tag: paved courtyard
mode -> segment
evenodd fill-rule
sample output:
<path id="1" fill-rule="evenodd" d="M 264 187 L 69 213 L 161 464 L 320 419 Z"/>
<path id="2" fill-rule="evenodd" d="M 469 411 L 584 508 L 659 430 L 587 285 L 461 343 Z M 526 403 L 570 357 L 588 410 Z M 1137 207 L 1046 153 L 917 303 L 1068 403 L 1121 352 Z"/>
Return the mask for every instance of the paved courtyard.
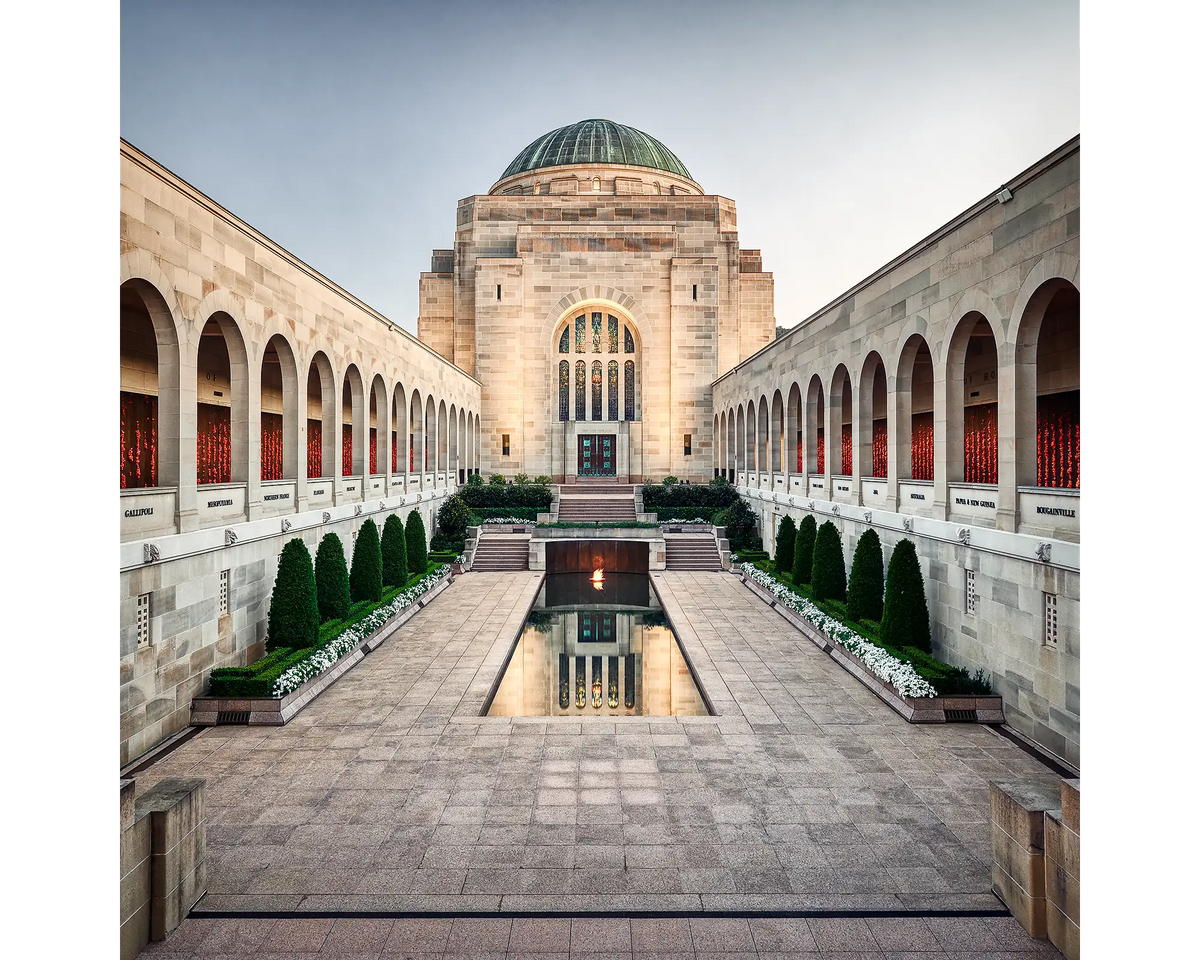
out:
<path id="1" fill-rule="evenodd" d="M 858 951 L 863 955 L 1045 953 L 1006 916 L 929 916 L 938 912 L 1004 912 L 990 890 L 989 779 L 1056 779 L 1037 762 L 985 727 L 908 725 L 728 573 L 657 573 L 653 580 L 718 716 L 595 720 L 480 717 L 480 710 L 540 583 L 538 572 L 465 574 L 284 728 L 223 727 L 206 730 L 136 777 L 139 793 L 166 775 L 207 778 L 209 894 L 159 953 L 214 955 L 229 950 L 356 954 L 469 952 L 586 954 Z M 446 914 L 438 919 L 361 918 L 361 914 Z M 285 919 L 199 919 L 265 912 Z M 627 919 L 645 913 L 692 915 L 692 919 Z M 910 916 L 863 919 L 866 910 Z"/>

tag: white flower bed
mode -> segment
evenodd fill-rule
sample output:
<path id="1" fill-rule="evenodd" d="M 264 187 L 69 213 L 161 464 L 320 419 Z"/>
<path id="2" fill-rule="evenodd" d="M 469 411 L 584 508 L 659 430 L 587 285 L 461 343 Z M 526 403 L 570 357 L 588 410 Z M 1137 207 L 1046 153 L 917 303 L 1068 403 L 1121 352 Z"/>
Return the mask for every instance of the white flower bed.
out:
<path id="1" fill-rule="evenodd" d="M 347 629 L 303 661 L 292 666 L 278 677 L 272 688 L 272 696 L 278 698 L 297 689 L 309 680 L 325 671 L 387 622 L 447 577 L 451 571 L 450 566 L 443 564 L 393 599 Z"/>
<path id="2" fill-rule="evenodd" d="M 697 519 L 687 519 L 683 520 L 675 520 L 661 521 L 659 526 L 678 525 L 701 524 L 709 525 L 713 524 L 711 520 Z"/>
<path id="3" fill-rule="evenodd" d="M 501 517 L 499 518 L 487 518 L 482 521 L 483 524 L 510 524 L 529 525 L 536 524 L 534 520 L 511 517 Z"/>
<path id="4" fill-rule="evenodd" d="M 859 658 L 874 675 L 895 687 L 904 697 L 929 698 L 938 696 L 936 689 L 926 680 L 918 675 L 911 663 L 898 659 L 848 628 L 837 619 L 826 614 L 814 604 L 795 593 L 775 578 L 747 562 L 742 564 L 741 572 L 768 590 L 781 603 L 792 609 Z"/>

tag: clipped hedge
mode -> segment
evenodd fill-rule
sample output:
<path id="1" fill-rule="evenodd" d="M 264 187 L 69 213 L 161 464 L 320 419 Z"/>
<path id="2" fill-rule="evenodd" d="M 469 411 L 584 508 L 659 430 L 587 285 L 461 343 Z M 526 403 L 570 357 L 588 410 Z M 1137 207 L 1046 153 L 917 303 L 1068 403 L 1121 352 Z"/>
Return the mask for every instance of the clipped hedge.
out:
<path id="1" fill-rule="evenodd" d="M 351 600 L 349 578 L 342 540 L 338 533 L 326 533 L 319 544 L 315 562 L 315 573 L 319 618 L 323 622 L 333 619 L 343 619 L 349 615 Z"/>
<path id="2" fill-rule="evenodd" d="M 367 519 L 361 527 L 355 540 L 349 576 L 351 600 L 376 602 L 381 599 L 383 590 L 382 567 L 382 555 L 377 526 L 372 519 Z"/>
<path id="3" fill-rule="evenodd" d="M 868 619 L 876 621 L 881 618 L 883 608 L 884 578 L 882 544 L 874 529 L 868 528 L 859 539 L 855 550 L 847 592 L 847 613 L 850 619 L 857 621 Z"/>
<path id="4" fill-rule="evenodd" d="M 303 540 L 299 537 L 289 540 L 281 554 L 268 615 L 268 634 L 266 645 L 268 650 L 286 647 L 295 648 L 309 646 L 316 640 L 319 620 L 316 585 L 312 558 Z"/>
<path id="5" fill-rule="evenodd" d="M 926 652 L 931 652 L 931 639 L 928 611 L 921 572 L 914 543 L 905 537 L 899 541 L 893 551 L 888 567 L 880 632 L 882 640 L 889 645 L 900 648 L 913 647 Z"/>
<path id="6" fill-rule="evenodd" d="M 701 484 L 673 484 L 648 484 L 643 486 L 642 495 L 644 510 L 658 513 L 661 519 L 665 511 L 683 508 L 706 508 L 714 511 L 730 507 L 740 499 L 735 489 L 731 485 Z"/>
<path id="7" fill-rule="evenodd" d="M 422 517 L 416 509 L 409 512 L 405 525 L 405 530 L 409 575 L 423 576 L 428 568 L 428 561 L 426 533 Z"/>
<path id="8" fill-rule="evenodd" d="M 793 564 L 791 573 L 793 582 L 798 585 L 805 585 L 811 583 L 813 554 L 817 531 L 816 521 L 812 514 L 808 514 L 802 520 L 798 528 L 794 542 L 793 555 Z"/>
<path id="9" fill-rule="evenodd" d="M 550 509 L 552 495 L 548 485 L 533 483 L 522 485 L 490 482 L 486 484 L 462 486 L 456 495 L 460 497 L 472 511 L 481 508 L 502 508 L 509 511 L 514 508 L 525 508 L 546 511 Z M 502 515 L 514 515 L 510 512 Z"/>
<path id="10" fill-rule="evenodd" d="M 796 532 L 796 526 L 790 515 L 785 515 L 781 520 L 776 534 L 775 565 L 779 571 L 790 573 L 793 566 L 794 548 Z"/>
<path id="11" fill-rule="evenodd" d="M 825 521 L 818 530 L 813 552 L 812 575 L 812 590 L 814 599 L 821 600 L 830 599 L 844 601 L 846 596 L 846 578 L 843 548 L 840 534 L 832 521 Z"/>
<path id="12" fill-rule="evenodd" d="M 392 514 L 385 520 L 381 542 L 383 583 L 385 587 L 402 587 L 408 582 L 407 544 L 406 544 L 404 523 L 397 514 Z"/>

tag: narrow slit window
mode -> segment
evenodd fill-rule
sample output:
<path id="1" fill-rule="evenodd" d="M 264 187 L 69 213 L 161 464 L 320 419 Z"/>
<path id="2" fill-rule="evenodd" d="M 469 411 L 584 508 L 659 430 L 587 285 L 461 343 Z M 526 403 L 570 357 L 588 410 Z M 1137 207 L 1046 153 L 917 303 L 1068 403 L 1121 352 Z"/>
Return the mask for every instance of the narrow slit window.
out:
<path id="1" fill-rule="evenodd" d="M 506 457 L 510 456 L 510 434 L 502 434 L 502 455 Z"/>
<path id="2" fill-rule="evenodd" d="M 220 572 L 219 593 L 219 614 L 227 614 L 229 611 L 229 570 L 225 569 Z"/>
<path id="3" fill-rule="evenodd" d="M 496 291 L 496 296 L 498 301 L 502 299 L 502 286 L 499 284 L 497 284 Z"/>
<path id="4" fill-rule="evenodd" d="M 1044 645 L 1048 647 L 1058 647 L 1058 639 L 1057 595 L 1046 592 L 1044 596 Z"/>
<path id="5" fill-rule="evenodd" d="M 138 648 L 148 645 L 150 640 L 150 593 L 138 595 L 136 614 L 136 631 Z"/>
<path id="6" fill-rule="evenodd" d="M 683 456 L 692 456 L 692 435 L 690 434 L 684 434 L 683 447 Z"/>
<path id="7" fill-rule="evenodd" d="M 698 287 L 695 283 L 692 286 L 692 298 L 694 302 L 698 299 Z"/>
<path id="8" fill-rule="evenodd" d="M 976 616 L 976 600 L 977 596 L 975 586 L 975 570 L 965 570 L 965 603 L 966 613 L 971 616 Z"/>

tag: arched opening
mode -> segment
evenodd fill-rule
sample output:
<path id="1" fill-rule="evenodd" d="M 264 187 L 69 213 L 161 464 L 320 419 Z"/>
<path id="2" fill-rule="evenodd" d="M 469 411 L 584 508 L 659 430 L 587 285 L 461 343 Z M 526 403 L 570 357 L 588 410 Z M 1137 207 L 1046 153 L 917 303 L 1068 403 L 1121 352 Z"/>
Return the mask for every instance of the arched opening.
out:
<path id="1" fill-rule="evenodd" d="M 960 320 L 950 341 L 947 366 L 947 466 L 949 480 L 980 484 L 996 484 L 998 480 L 998 412 L 997 349 L 991 326 L 982 314 L 971 311 Z"/>
<path id="2" fill-rule="evenodd" d="M 449 447 L 448 443 L 449 431 L 449 424 L 447 416 L 447 408 L 445 403 L 442 399 L 438 405 L 437 415 L 438 419 L 438 426 L 437 471 L 444 473 L 449 470 Z"/>
<path id="3" fill-rule="evenodd" d="M 391 448 L 391 473 L 396 474 L 407 473 L 408 455 L 407 457 L 406 402 L 407 392 L 403 384 L 397 383 L 393 390 L 391 410 L 391 436 L 390 440 Z"/>
<path id="4" fill-rule="evenodd" d="M 553 360 L 557 386 L 557 414 L 559 421 L 632 421 L 641 419 L 639 379 L 640 365 L 640 341 L 634 324 L 627 318 L 606 310 L 577 308 L 556 327 L 552 341 L 554 348 Z"/>
<path id="5" fill-rule="evenodd" d="M 249 465 L 247 455 L 248 433 L 248 364 L 243 340 L 232 317 L 223 312 L 212 315 L 202 330 L 197 357 L 197 484 L 246 482 Z"/>
<path id="6" fill-rule="evenodd" d="M 128 489 L 178 485 L 179 449 L 179 359 L 178 336 L 169 308 L 156 288 L 146 281 L 131 279 L 122 284 L 120 290 L 120 408 L 121 457 L 120 488 Z"/>
<path id="7" fill-rule="evenodd" d="M 736 480 L 736 423 L 734 411 L 731 407 L 725 414 L 725 431 L 727 478 L 731 482 Z"/>
<path id="8" fill-rule="evenodd" d="M 888 442 L 887 377 L 881 356 L 877 351 L 871 351 L 864 361 L 859 383 L 859 423 L 869 426 L 860 438 L 858 451 L 861 476 L 886 479 L 888 475 Z"/>
<path id="9" fill-rule="evenodd" d="M 770 432 L 769 423 L 768 402 L 766 396 L 761 395 L 757 407 L 757 424 L 755 440 L 756 460 L 755 469 L 760 472 L 767 472 L 769 465 L 769 440 Z"/>
<path id="10" fill-rule="evenodd" d="M 783 401 L 781 392 L 777 389 L 772 397 L 771 414 L 771 445 L 770 456 L 771 470 L 775 473 L 781 473 L 783 468 L 782 456 L 785 440 L 784 434 Z"/>
<path id="11" fill-rule="evenodd" d="M 447 472 L 457 476 L 459 465 L 458 424 L 458 410 L 456 405 L 452 403 L 449 409 L 448 434 L 449 447 L 448 451 Z"/>
<path id="12" fill-rule="evenodd" d="M 409 417 L 409 472 L 424 472 L 424 421 L 422 400 L 418 391 L 414 389 L 411 399 Z"/>
<path id="13" fill-rule="evenodd" d="M 457 466 L 459 479 L 459 484 L 464 483 L 468 466 L 469 457 L 467 443 L 467 417 L 464 409 L 460 407 L 458 413 L 458 452 L 459 461 Z"/>
<path id="14" fill-rule="evenodd" d="M 475 415 L 475 431 L 474 435 L 475 453 L 475 467 L 476 473 L 481 472 L 482 461 L 481 460 L 481 440 L 480 417 L 477 412 Z"/>
<path id="15" fill-rule="evenodd" d="M 825 405 L 824 390 L 819 376 L 815 375 L 810 380 L 807 399 L 806 430 L 807 436 L 815 438 L 815 443 L 810 443 L 805 455 L 807 462 L 807 473 L 821 475 L 825 473 L 826 462 L 825 451 Z"/>
<path id="16" fill-rule="evenodd" d="M 369 472 L 373 475 L 383 474 L 379 453 L 380 440 L 386 438 L 387 424 L 387 391 L 382 376 L 377 374 L 372 381 L 369 400 Z"/>
<path id="17" fill-rule="evenodd" d="M 341 409 L 342 439 L 342 455 L 341 476 L 363 476 L 363 437 L 365 420 L 364 413 L 364 384 L 357 368 L 352 364 L 347 370 L 343 378 Z"/>
<path id="18" fill-rule="evenodd" d="M 931 353 L 925 340 L 920 334 L 913 334 L 906 342 L 901 352 L 897 370 L 897 475 L 900 479 L 934 481 L 934 373 Z"/>
<path id="19" fill-rule="evenodd" d="M 437 443 L 438 439 L 436 410 L 432 396 L 426 398 L 426 404 L 424 420 L 424 464 L 423 471 L 428 472 L 437 472 Z"/>
<path id="20" fill-rule="evenodd" d="M 714 477 L 725 476 L 725 466 L 724 462 L 725 450 L 723 443 L 723 435 L 724 413 L 719 413 L 714 418 Z"/>
<path id="21" fill-rule="evenodd" d="M 747 446 L 745 424 L 745 409 L 743 405 L 738 405 L 736 419 L 736 431 L 734 457 L 735 467 L 738 472 L 746 470 L 746 460 Z"/>
<path id="22" fill-rule="evenodd" d="M 309 479 L 330 478 L 336 476 L 338 448 L 334 376 L 331 363 L 324 352 L 318 351 L 310 362 L 307 380 L 306 428 L 307 446 L 307 475 Z"/>
<path id="23" fill-rule="evenodd" d="M 849 373 L 844 364 L 839 364 L 835 369 L 831 383 L 829 402 L 832 428 L 836 431 L 838 447 L 833 454 L 831 473 L 845 477 L 853 475 L 853 419 L 852 392 Z"/>
<path id="24" fill-rule="evenodd" d="M 746 406 L 745 466 L 745 470 L 749 473 L 755 472 L 757 468 L 756 463 L 756 428 L 757 422 L 755 412 L 755 405 L 753 401 L 749 401 Z"/>
<path id="25" fill-rule="evenodd" d="M 1078 289 L 1067 280 L 1055 278 L 1039 286 L 1023 312 L 1018 330 L 1016 354 L 1017 376 L 1016 391 L 1017 481 L 1019 485 L 1047 488 L 1080 488 L 1080 393 L 1079 348 L 1080 298 Z"/>
<path id="26" fill-rule="evenodd" d="M 788 459 L 790 472 L 793 463 L 795 474 L 803 473 L 802 439 L 803 435 L 801 412 L 800 388 L 797 383 L 793 382 L 790 387 L 787 400 L 786 423 L 785 454 Z"/>
<path id="27" fill-rule="evenodd" d="M 260 477 L 263 481 L 295 479 L 298 432 L 296 420 L 297 398 L 297 374 L 295 361 L 290 347 L 284 337 L 276 333 L 269 341 L 263 354 L 260 376 Z"/>

